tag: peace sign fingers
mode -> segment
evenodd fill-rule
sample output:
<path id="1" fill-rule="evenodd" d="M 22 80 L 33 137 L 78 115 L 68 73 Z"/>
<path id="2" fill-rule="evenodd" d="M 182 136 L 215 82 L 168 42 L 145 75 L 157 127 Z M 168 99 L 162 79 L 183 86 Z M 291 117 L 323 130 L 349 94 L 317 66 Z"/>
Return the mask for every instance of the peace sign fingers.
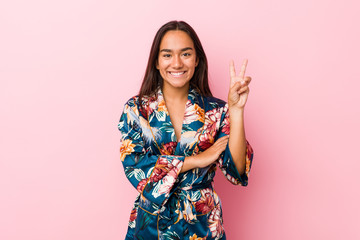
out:
<path id="1" fill-rule="evenodd" d="M 232 60 L 231 59 L 229 69 L 230 71 L 230 83 L 231 87 L 237 82 L 241 82 L 245 81 L 245 74 L 248 61 L 249 60 L 245 59 L 241 67 L 239 75 L 236 75 L 235 67 L 234 65 L 234 61 Z"/>
<path id="2" fill-rule="evenodd" d="M 229 68 L 230 70 L 230 86 L 228 96 L 228 100 L 229 108 L 234 109 L 243 109 L 246 103 L 249 92 L 249 88 L 248 86 L 251 81 L 251 77 L 249 76 L 245 76 L 246 69 L 247 67 L 248 61 L 249 60 L 245 59 L 242 64 L 239 74 L 237 76 L 235 69 L 234 62 L 235 61 L 231 60 Z"/>

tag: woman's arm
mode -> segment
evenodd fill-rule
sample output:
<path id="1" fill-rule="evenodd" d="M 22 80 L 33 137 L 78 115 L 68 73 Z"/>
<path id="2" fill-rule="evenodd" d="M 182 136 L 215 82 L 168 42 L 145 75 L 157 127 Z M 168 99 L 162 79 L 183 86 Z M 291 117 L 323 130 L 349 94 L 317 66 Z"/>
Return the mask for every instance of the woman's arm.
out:
<path id="1" fill-rule="evenodd" d="M 138 107 L 134 100 L 130 100 L 124 105 L 124 110 L 121 116 L 118 127 L 122 134 L 120 145 L 120 156 L 125 172 L 126 176 L 134 187 L 149 200 L 156 204 L 161 205 L 167 200 L 171 193 L 171 190 L 176 181 L 182 167 L 185 157 L 183 156 L 153 154 L 150 150 L 146 149 L 141 125 L 140 114 Z"/>
<path id="2" fill-rule="evenodd" d="M 219 138 L 213 145 L 203 152 L 197 155 L 193 156 L 185 157 L 185 159 L 182 167 L 181 172 L 185 172 L 194 168 L 202 168 L 207 166 L 211 164 L 217 160 L 222 152 L 224 151 L 228 142 L 229 136 L 226 136 Z"/>
<path id="3" fill-rule="evenodd" d="M 247 59 L 245 59 L 242 65 L 239 75 L 236 75 L 234 63 L 232 60 L 230 63 L 230 87 L 228 97 L 228 102 L 230 118 L 230 128 L 229 147 L 233 160 L 238 171 L 240 175 L 244 174 L 245 170 L 247 141 L 246 140 L 244 126 L 244 109 L 248 96 L 249 92 L 249 88 L 248 86 L 252 78 L 248 76 L 245 77 L 245 73 L 247 65 Z"/>
<path id="4" fill-rule="evenodd" d="M 235 110 L 231 111 L 231 108 L 229 112 L 230 116 L 230 122 L 229 147 L 233 160 L 238 171 L 240 175 L 243 175 L 245 171 L 246 147 L 247 147 L 245 135 L 244 124 L 244 113 L 243 109 L 236 111 Z"/>

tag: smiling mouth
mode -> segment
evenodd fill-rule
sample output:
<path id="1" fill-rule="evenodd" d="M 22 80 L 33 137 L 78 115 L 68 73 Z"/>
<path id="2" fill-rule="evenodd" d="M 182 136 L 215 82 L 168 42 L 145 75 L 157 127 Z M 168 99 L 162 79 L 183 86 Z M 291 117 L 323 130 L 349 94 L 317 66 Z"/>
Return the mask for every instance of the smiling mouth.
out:
<path id="1" fill-rule="evenodd" d="M 174 77 L 180 76 L 184 74 L 185 74 L 186 71 L 181 71 L 183 72 L 169 72 L 172 76 L 176 76 Z"/>

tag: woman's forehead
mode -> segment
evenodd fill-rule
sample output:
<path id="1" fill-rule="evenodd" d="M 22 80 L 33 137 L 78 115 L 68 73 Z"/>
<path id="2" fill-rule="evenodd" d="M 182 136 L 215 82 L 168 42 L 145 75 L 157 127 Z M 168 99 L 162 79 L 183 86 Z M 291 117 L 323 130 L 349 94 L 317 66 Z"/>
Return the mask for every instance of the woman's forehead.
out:
<path id="1" fill-rule="evenodd" d="M 165 33 L 165 34 L 161 41 L 160 46 L 160 51 L 164 49 L 167 49 L 173 51 L 182 51 L 190 49 L 194 49 L 194 44 L 192 40 L 189 35 L 185 32 L 180 30 L 172 30 Z"/>

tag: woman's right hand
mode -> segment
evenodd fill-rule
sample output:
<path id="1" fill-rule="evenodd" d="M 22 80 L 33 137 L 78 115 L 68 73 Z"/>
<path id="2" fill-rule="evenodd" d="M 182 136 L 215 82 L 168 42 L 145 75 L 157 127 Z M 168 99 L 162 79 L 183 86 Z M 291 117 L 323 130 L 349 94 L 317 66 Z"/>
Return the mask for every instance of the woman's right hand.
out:
<path id="1" fill-rule="evenodd" d="M 190 170 L 194 168 L 203 168 L 208 166 L 217 160 L 222 152 L 224 151 L 228 142 L 229 137 L 228 135 L 218 139 L 214 144 L 203 152 L 202 152 L 197 155 L 186 157 L 181 172 L 184 172 Z"/>
<path id="2" fill-rule="evenodd" d="M 206 167 L 214 162 L 218 159 L 220 155 L 225 149 L 228 142 L 229 136 L 226 136 L 219 138 L 213 145 L 203 152 L 193 157 L 197 158 L 195 159 L 197 167 L 201 168 Z"/>

